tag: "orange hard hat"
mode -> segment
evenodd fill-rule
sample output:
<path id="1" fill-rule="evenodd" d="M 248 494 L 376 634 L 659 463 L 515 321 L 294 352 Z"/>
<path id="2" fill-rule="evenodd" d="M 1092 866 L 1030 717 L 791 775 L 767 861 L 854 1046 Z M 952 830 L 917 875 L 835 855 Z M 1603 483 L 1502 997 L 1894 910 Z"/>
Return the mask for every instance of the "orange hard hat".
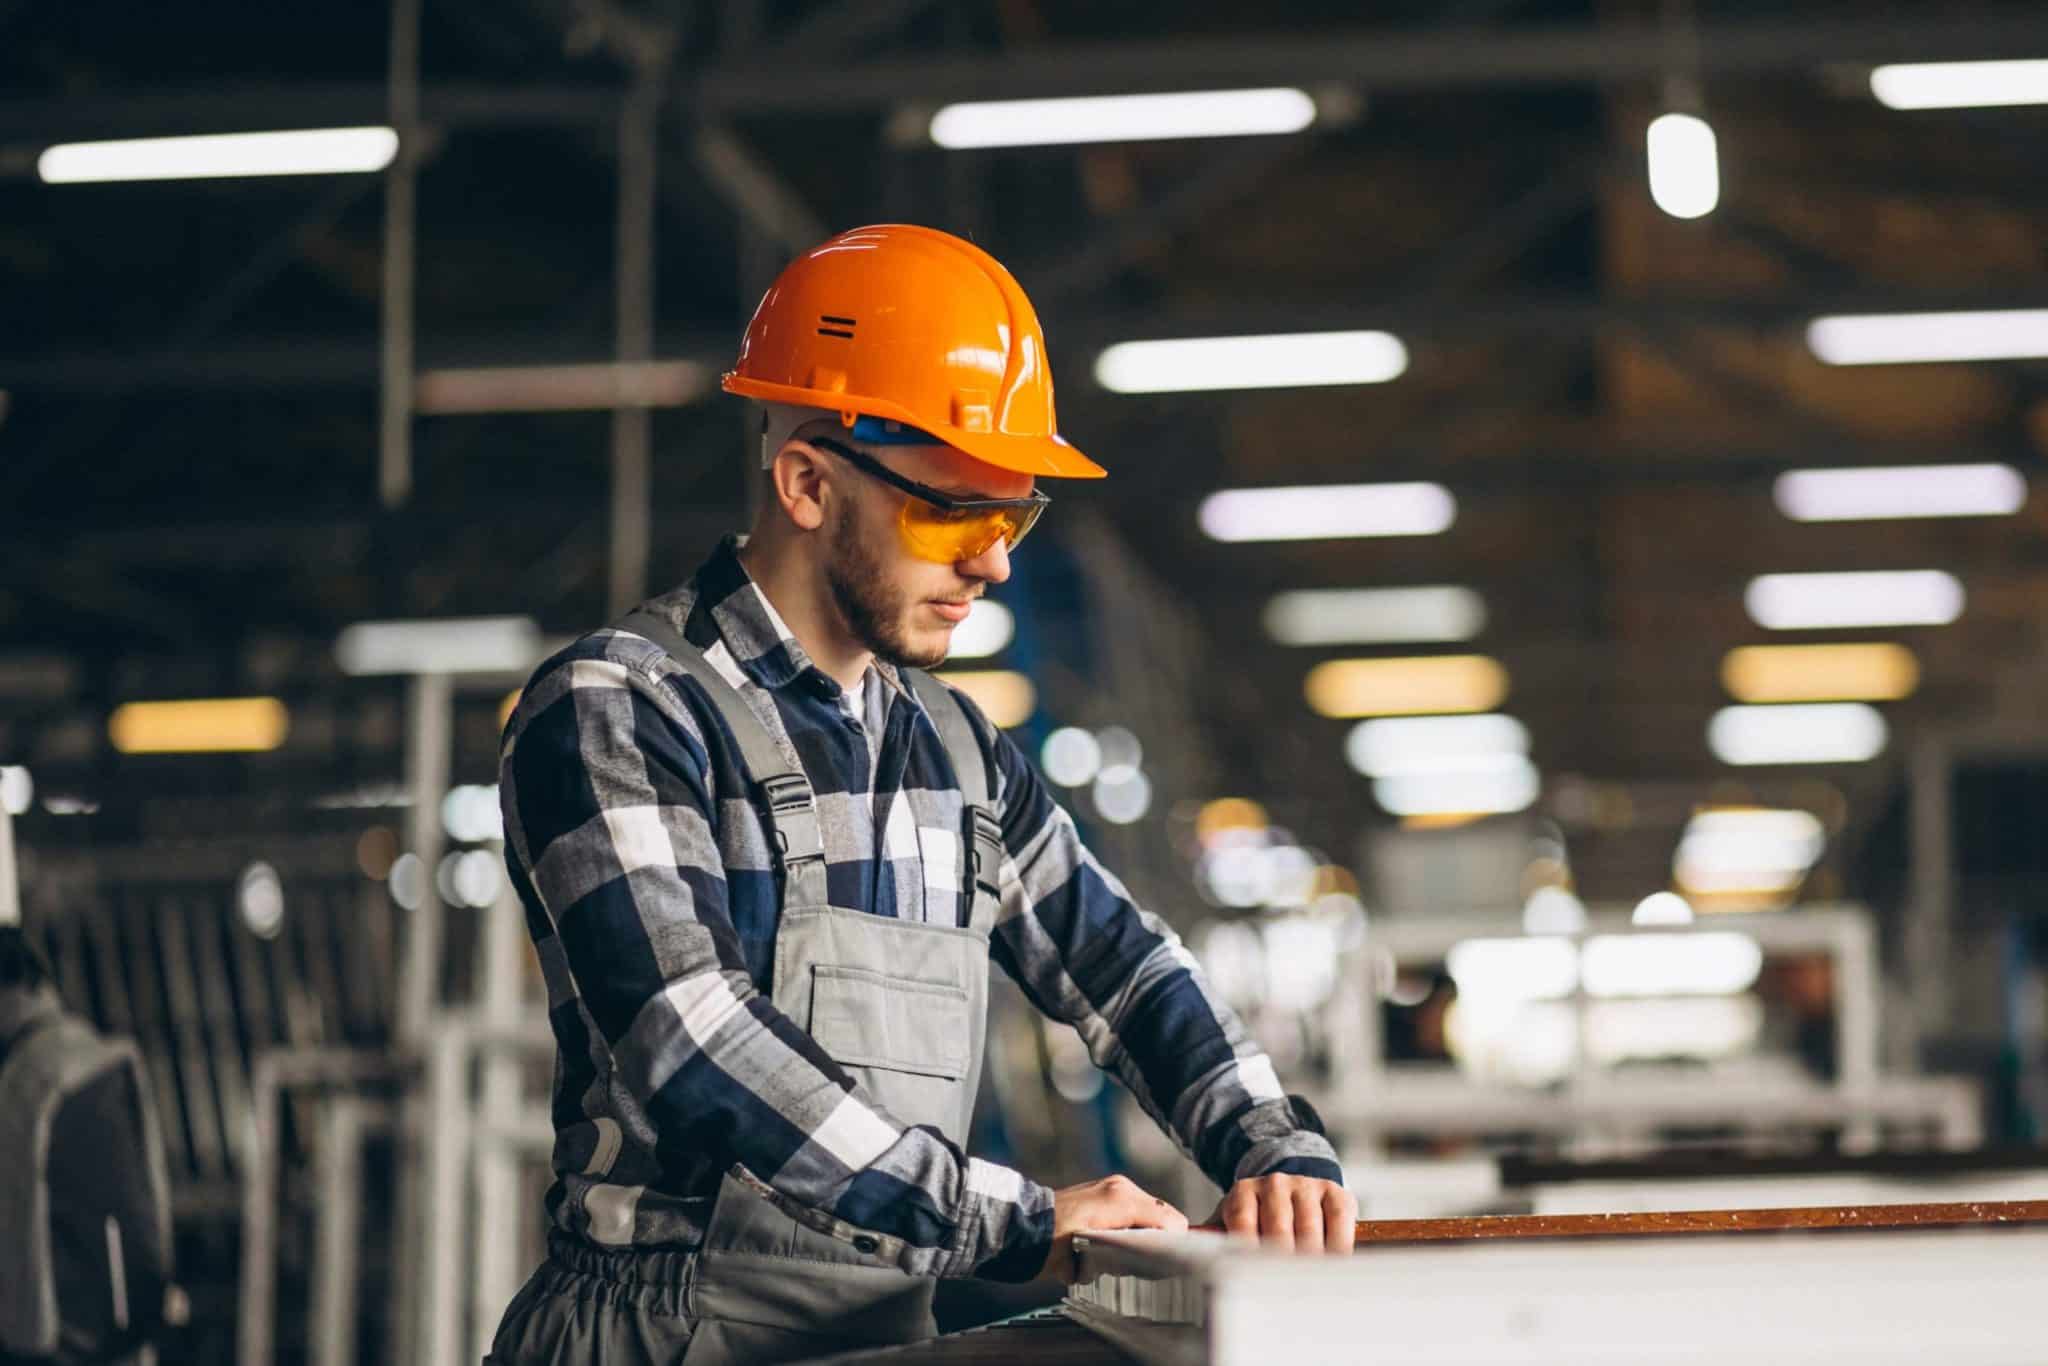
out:
<path id="1" fill-rule="evenodd" d="M 832 237 L 789 264 L 764 296 L 748 326 L 735 368 L 721 381 L 725 391 L 757 400 L 836 411 L 849 428 L 863 413 L 917 429 L 988 464 L 1016 472 L 1059 477 L 1101 477 L 1107 472 L 1059 436 L 1042 329 L 1030 302 L 1011 274 L 988 253 L 959 237 L 918 225 L 890 224 L 857 228 Z"/>

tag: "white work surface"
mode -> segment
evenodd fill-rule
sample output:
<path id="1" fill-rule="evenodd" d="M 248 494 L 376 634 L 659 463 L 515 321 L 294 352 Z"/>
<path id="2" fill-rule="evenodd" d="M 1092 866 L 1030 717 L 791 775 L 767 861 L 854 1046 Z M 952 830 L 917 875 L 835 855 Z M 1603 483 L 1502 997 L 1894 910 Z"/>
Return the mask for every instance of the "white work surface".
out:
<path id="1" fill-rule="evenodd" d="M 1084 1281 L 1068 1297 L 1074 1316 L 1143 1360 L 1187 1366 L 1364 1362 L 1437 1366 L 1507 1363 L 1816 1363 L 2036 1366 L 2048 1358 L 2048 1225 L 1520 1240 L 1374 1246 L 1346 1258 L 1303 1257 L 1229 1245 L 1219 1235 L 1090 1234 L 1079 1244 Z"/>

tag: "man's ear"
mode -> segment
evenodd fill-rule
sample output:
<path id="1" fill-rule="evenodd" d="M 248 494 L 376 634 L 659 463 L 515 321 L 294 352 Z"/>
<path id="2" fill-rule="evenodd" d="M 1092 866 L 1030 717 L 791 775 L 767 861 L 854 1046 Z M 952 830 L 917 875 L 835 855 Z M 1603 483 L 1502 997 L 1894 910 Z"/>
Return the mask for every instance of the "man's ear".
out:
<path id="1" fill-rule="evenodd" d="M 820 453 L 806 442 L 789 440 L 779 449 L 769 469 L 769 478 L 775 500 L 792 523 L 801 531 L 815 531 L 824 524 L 824 488 L 828 480 Z"/>

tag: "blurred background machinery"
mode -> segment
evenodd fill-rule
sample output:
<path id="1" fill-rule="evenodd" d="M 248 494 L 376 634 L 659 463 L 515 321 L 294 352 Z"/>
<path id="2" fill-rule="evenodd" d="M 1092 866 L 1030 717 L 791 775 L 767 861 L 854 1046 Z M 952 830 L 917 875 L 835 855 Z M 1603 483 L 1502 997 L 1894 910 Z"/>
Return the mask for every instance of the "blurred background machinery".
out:
<path id="1" fill-rule="evenodd" d="M 190 1318 L 171 1360 L 437 1361 L 474 1353 L 538 1246 L 550 1041 L 496 840 L 496 738 L 513 690 L 555 645 L 681 577 L 747 513 L 743 419 L 713 381 L 779 264 L 838 227 L 903 218 L 971 235 L 1014 268 L 1047 322 L 1066 424 L 1114 477 L 1075 487 L 961 633 L 951 673 L 1036 756 L 1106 862 L 1175 925 L 1340 1139 L 1370 1213 L 1677 1198 L 1735 1152 L 1799 1181 L 2024 1186 L 2047 1109 L 2043 814 L 2048 811 L 2048 517 L 2035 490 L 2048 446 L 2047 18 L 2038 5 L 1455 0 L 1358 6 L 890 0 L 543 0 L 143 9 L 0 7 L 0 801 L 15 816 L 23 910 L 74 1008 L 141 1043 L 165 1122 Z M 983 1147 L 1051 1182 L 1127 1167 L 1199 1206 L 1212 1197 L 1085 1056 L 1011 997 L 999 1001 Z"/>

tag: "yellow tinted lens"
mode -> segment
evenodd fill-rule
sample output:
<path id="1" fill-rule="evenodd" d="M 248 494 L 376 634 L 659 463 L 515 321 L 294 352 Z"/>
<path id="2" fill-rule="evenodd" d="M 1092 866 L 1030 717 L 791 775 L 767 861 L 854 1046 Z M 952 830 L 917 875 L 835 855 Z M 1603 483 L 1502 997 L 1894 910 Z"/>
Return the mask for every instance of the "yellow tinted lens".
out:
<path id="1" fill-rule="evenodd" d="M 1022 534 L 1017 515 L 1008 509 L 962 512 L 940 508 L 911 497 L 905 501 L 899 524 L 905 546 L 916 557 L 941 563 L 955 563 L 979 556 L 1001 539 L 1014 546 Z"/>

